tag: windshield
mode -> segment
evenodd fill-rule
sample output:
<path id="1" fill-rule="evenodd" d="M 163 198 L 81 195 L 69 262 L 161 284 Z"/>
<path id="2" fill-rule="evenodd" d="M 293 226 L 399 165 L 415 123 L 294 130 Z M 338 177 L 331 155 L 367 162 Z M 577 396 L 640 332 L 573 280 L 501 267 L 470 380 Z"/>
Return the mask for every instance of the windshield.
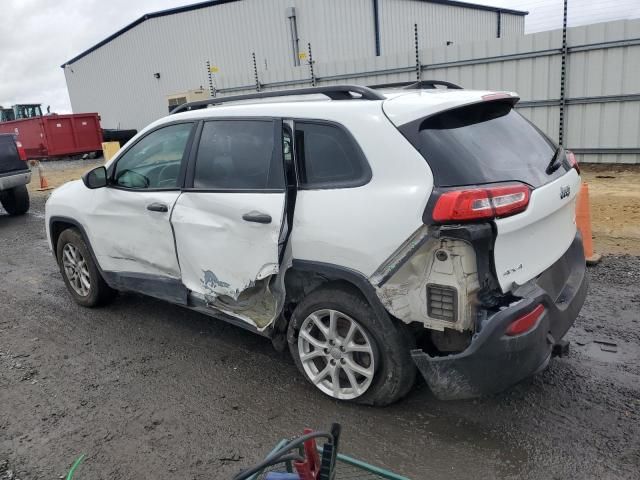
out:
<path id="1" fill-rule="evenodd" d="M 33 104 L 31 105 L 16 105 L 17 115 L 17 119 L 32 118 L 42 116 L 41 107 L 38 105 Z"/>
<path id="2" fill-rule="evenodd" d="M 564 174 L 566 170 L 562 167 L 548 175 L 546 170 L 557 148 L 546 136 L 527 120 L 514 110 L 510 102 L 494 102 L 484 102 L 447 111 L 400 127 L 401 131 L 414 145 L 428 162 L 434 174 L 436 185 L 441 187 L 479 184 L 509 181 L 521 181 L 536 188 Z"/>

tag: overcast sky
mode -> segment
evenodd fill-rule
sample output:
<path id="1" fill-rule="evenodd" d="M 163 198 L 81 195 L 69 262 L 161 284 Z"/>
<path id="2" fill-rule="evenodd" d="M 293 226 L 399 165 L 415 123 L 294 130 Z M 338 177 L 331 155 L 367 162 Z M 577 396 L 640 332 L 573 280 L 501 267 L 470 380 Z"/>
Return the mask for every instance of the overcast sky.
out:
<path id="1" fill-rule="evenodd" d="M 0 0 L 2 7 L 0 15 L 0 105 L 8 106 L 18 103 L 43 103 L 44 107 L 51 104 L 52 112 L 63 113 L 71 110 L 63 72 L 58 66 L 146 13 L 196 2 L 187 0 L 50 0 Z M 569 0 L 569 26 L 573 26 L 624 18 L 640 18 L 640 0 Z M 467 0 L 472 2 L 529 11 L 525 21 L 526 34 L 562 27 L 562 0 L 490 0 L 486 1 Z"/>

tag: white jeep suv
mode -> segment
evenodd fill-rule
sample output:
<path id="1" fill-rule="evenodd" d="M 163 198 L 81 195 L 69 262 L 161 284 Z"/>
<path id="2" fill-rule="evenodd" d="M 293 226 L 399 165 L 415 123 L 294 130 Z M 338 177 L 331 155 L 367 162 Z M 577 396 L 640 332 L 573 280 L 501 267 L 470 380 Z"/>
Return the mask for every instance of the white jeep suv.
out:
<path id="1" fill-rule="evenodd" d="M 388 404 L 408 393 L 414 382 L 417 368 L 439 398 L 466 398 L 498 391 L 546 367 L 554 349 L 576 318 L 586 295 L 585 259 L 575 221 L 575 202 L 581 179 L 573 155 L 558 147 L 513 109 L 519 97 L 512 93 L 462 90 L 444 82 L 424 82 L 410 86 L 378 89 L 348 85 L 262 93 L 185 104 L 140 132 L 108 163 L 57 189 L 46 204 L 46 232 L 69 292 L 77 303 L 91 308 L 112 298 L 116 290 L 137 292 L 181 305 L 270 337 L 278 348 L 288 346 L 301 373 L 322 392 L 337 399 L 380 405 Z"/>

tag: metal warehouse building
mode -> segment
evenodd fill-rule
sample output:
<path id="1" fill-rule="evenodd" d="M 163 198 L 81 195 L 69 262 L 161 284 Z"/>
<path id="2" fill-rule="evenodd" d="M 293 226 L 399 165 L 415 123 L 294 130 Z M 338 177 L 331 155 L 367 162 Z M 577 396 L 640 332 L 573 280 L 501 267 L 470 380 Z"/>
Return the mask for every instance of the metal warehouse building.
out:
<path id="1" fill-rule="evenodd" d="M 104 128 L 140 128 L 167 113 L 171 106 L 203 96 L 230 93 L 234 88 L 224 87 L 233 77 L 260 88 L 260 78 L 279 70 L 293 68 L 299 78 L 307 78 L 314 63 L 346 61 L 371 57 L 390 56 L 416 57 L 416 50 L 489 39 L 524 35 L 524 12 L 446 0 L 218 0 L 147 14 L 67 62 L 63 66 L 73 111 L 78 112 L 98 111 Z M 295 82 L 280 82 L 282 87 L 292 86 Z"/>

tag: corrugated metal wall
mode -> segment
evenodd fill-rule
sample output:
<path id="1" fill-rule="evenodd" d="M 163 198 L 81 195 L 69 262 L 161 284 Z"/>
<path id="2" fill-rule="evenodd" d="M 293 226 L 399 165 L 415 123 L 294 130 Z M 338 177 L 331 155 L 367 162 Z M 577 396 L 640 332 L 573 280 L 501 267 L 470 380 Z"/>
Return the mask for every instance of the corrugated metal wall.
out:
<path id="1" fill-rule="evenodd" d="M 311 42 L 313 58 L 317 61 L 326 62 L 375 55 L 373 4 L 371 0 L 303 0 L 283 2 L 296 6 L 300 44 L 300 51 L 307 51 L 307 44 Z M 281 50 L 274 50 L 272 54 L 279 55 Z M 280 9 L 281 15 L 284 16 L 284 9 Z"/>
<path id="2" fill-rule="evenodd" d="M 505 38 L 510 37 L 524 35 L 524 26 L 523 17 L 518 15 L 502 13 L 500 14 L 501 30 L 501 38 Z"/>
<path id="3" fill-rule="evenodd" d="M 308 42 L 312 45 L 313 61 L 320 65 L 324 76 L 352 71 L 353 59 L 366 59 L 355 62 L 363 68 L 377 68 L 391 60 L 375 58 L 373 0 L 243 0 L 151 19 L 147 20 L 66 67 L 65 74 L 74 112 L 99 111 L 104 127 L 139 128 L 167 113 L 166 95 L 210 85 L 204 62 L 210 61 L 219 71 L 212 76 L 216 88 L 225 88 L 256 85 L 252 57 L 254 51 L 260 81 L 269 83 L 308 78 L 308 67 L 293 67 L 293 54 L 286 8 L 292 6 L 296 7 L 300 51 L 308 54 Z M 449 39 L 457 43 L 480 38 L 494 38 L 497 33 L 497 12 L 441 5 L 417 0 L 379 0 L 381 50 L 383 54 L 400 52 L 393 57 L 398 63 L 415 62 L 413 24 L 418 21 L 422 48 L 441 45 Z M 524 17 L 504 14 L 502 18 L 514 16 L 524 30 Z M 160 79 L 154 78 L 154 73 L 160 73 Z"/>
<path id="4" fill-rule="evenodd" d="M 381 54 L 385 55 L 398 53 L 413 49 L 414 43 L 414 24 L 417 24 L 422 48 L 444 46 L 448 40 L 454 44 L 471 42 L 481 39 L 493 38 L 497 37 L 497 12 L 490 11 L 470 9 L 447 5 L 427 3 L 419 0 L 397 0 L 393 1 L 380 1 Z"/>
<path id="5" fill-rule="evenodd" d="M 623 163 L 640 163 L 640 20 L 624 20 L 572 28 L 568 30 L 568 45 L 564 144 L 575 151 L 582 162 Z M 561 75 L 562 31 L 558 30 L 517 37 L 510 37 L 420 50 L 420 78 L 446 80 L 470 89 L 515 90 L 520 96 L 519 110 L 552 138 L 558 141 Z M 398 54 L 347 61 L 313 64 L 316 84 L 355 83 L 367 85 L 414 80 L 418 70 L 415 60 L 415 51 L 407 50 Z M 264 89 L 310 85 L 310 70 L 308 66 L 278 72 L 272 71 L 267 75 L 259 74 Z M 230 90 L 220 90 L 220 94 L 249 92 L 252 87 L 240 76 L 224 77 L 222 84 Z"/>
<path id="6" fill-rule="evenodd" d="M 570 29 L 568 39 L 571 51 L 567 68 L 568 72 L 568 90 L 569 104 L 567 112 L 567 120 L 569 127 L 567 133 L 567 144 L 580 146 L 587 149 L 600 147 L 612 149 L 612 153 L 597 153 L 589 156 L 596 162 L 640 163 L 640 20 L 603 23 L 591 26 Z M 610 48 L 594 50 L 585 50 L 583 46 L 598 43 Z M 614 150 L 637 150 L 636 154 L 620 154 Z M 589 102 L 588 98 L 606 97 L 596 102 Z M 586 103 L 572 103 L 580 100 L 584 98 Z"/>
<path id="7" fill-rule="evenodd" d="M 353 20 L 359 9 L 366 10 L 372 4 L 365 0 L 350 1 L 348 18 L 321 8 L 311 0 L 296 0 L 302 44 L 308 40 L 314 45 L 313 79 L 307 58 L 300 67 L 287 66 L 292 54 L 287 28 L 275 29 L 271 25 L 287 22 L 284 10 L 292 1 L 274 0 L 268 9 L 258 9 L 259 0 L 250 0 L 203 10 L 149 20 L 65 69 L 74 111 L 99 110 L 107 127 L 141 127 L 166 113 L 164 95 L 209 83 L 204 61 L 209 60 L 221 70 L 213 76 L 217 95 L 247 93 L 256 90 L 256 80 L 250 53 L 256 51 L 258 79 L 262 90 L 342 83 L 374 84 L 412 80 L 417 78 L 447 80 L 469 88 L 517 91 L 522 97 L 518 109 L 556 141 L 559 129 L 562 35 L 560 30 L 517 36 L 519 25 L 502 13 L 503 38 L 421 49 L 417 66 L 414 43 L 405 44 L 404 38 L 413 36 L 412 26 L 401 20 L 404 15 L 419 20 L 419 44 L 423 45 L 444 33 L 426 32 L 430 15 L 410 10 L 417 3 L 409 0 L 398 0 L 398 12 L 381 12 L 382 49 L 397 48 L 398 52 L 377 57 L 371 54 L 372 45 L 352 32 L 360 28 L 368 36 L 373 25 L 357 27 Z M 581 161 L 640 164 L 640 20 L 625 20 L 571 28 L 568 32 L 568 45 L 564 144 L 577 152 Z M 223 37 L 230 25 L 232 29 L 247 32 L 242 43 Z M 254 8 L 239 13 L 230 7 L 252 3 Z M 333 37 L 322 43 L 324 30 L 333 31 Z M 446 8 L 437 15 L 444 19 L 450 14 Z M 353 56 L 353 50 L 370 53 Z M 495 12 L 478 12 L 485 14 L 495 18 Z M 154 72 L 162 73 L 158 81 L 153 76 Z M 177 37 L 165 32 L 182 32 Z M 337 9 L 344 2 L 334 1 Z M 429 4 L 428 8 L 446 6 Z M 236 64 L 235 70 L 226 66 Z"/>

